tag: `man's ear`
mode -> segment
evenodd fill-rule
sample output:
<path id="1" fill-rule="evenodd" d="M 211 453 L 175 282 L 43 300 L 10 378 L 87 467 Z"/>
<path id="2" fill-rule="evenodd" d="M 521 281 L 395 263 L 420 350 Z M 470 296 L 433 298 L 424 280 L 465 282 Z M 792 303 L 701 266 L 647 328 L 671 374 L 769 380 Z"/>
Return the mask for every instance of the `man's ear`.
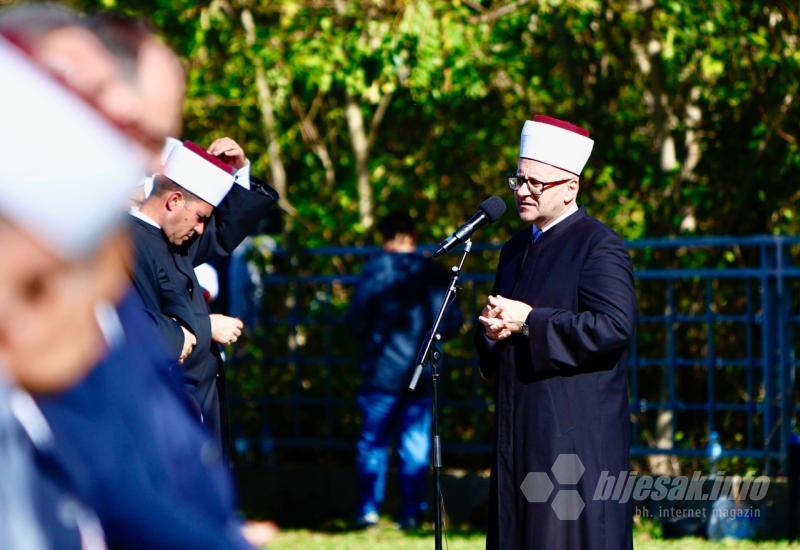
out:
<path id="1" fill-rule="evenodd" d="M 168 211 L 174 211 L 178 209 L 184 202 L 184 198 L 183 194 L 179 191 L 174 191 L 167 196 L 166 203 L 166 207 Z"/>
<path id="2" fill-rule="evenodd" d="M 579 189 L 579 178 L 573 178 L 568 184 L 567 182 L 567 187 L 569 192 L 565 198 L 565 202 L 570 202 L 571 200 L 575 200 Z"/>

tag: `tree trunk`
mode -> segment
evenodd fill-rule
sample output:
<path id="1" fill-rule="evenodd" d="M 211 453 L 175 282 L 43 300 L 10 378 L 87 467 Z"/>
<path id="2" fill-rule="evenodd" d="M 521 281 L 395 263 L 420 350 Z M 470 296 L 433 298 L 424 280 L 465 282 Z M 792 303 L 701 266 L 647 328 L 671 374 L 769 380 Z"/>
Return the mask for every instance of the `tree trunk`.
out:
<path id="1" fill-rule="evenodd" d="M 325 178 L 327 187 L 333 189 L 335 185 L 335 167 L 322 137 L 318 129 L 313 120 L 314 116 L 306 112 L 297 96 L 293 96 L 290 100 L 291 107 L 298 117 L 301 130 L 301 135 L 304 141 L 319 159 L 325 170 Z M 313 104 L 311 111 L 315 111 Z M 316 101 L 322 96 L 318 95 Z"/>
<path id="2" fill-rule="evenodd" d="M 361 226 L 366 229 L 371 227 L 374 223 L 373 196 L 368 166 L 369 146 L 369 140 L 365 130 L 363 114 L 358 104 L 352 96 L 348 95 L 346 103 L 346 116 L 352 147 L 354 153 L 356 170 L 359 217 Z"/>
<path id="3" fill-rule="evenodd" d="M 662 63 L 660 55 L 662 45 L 652 34 L 651 12 L 654 6 L 652 0 L 639 0 L 635 6 L 644 19 L 645 27 L 638 38 L 631 42 L 631 48 L 634 59 L 649 85 L 643 98 L 651 112 L 654 144 L 659 153 L 661 170 L 667 174 L 677 167 L 675 144 L 671 132 L 675 122 L 671 112 L 667 96 Z M 672 425 L 675 411 L 666 406 L 659 409 L 655 430 L 650 444 L 661 449 L 673 448 L 674 432 Z M 647 459 L 651 473 L 658 475 L 674 475 L 678 473 L 680 465 L 676 457 L 667 455 L 651 455 Z M 666 370 L 662 371 L 660 382 L 660 401 L 665 404 L 669 399 L 668 390 L 671 373 Z M 665 197 L 671 196 L 675 188 L 674 177 L 673 184 L 664 186 Z M 669 219 L 671 209 L 667 208 L 661 220 Z"/>
<path id="4" fill-rule="evenodd" d="M 246 41 L 251 50 L 252 55 L 250 57 L 255 69 L 255 77 L 260 109 L 264 126 L 266 140 L 268 144 L 268 153 L 272 183 L 280 196 L 279 204 L 282 209 L 292 216 L 296 215 L 296 211 L 288 199 L 287 179 L 285 167 L 282 161 L 280 145 L 277 138 L 277 126 L 274 114 L 272 92 L 266 77 L 266 73 L 262 62 L 254 52 L 256 41 L 255 25 L 252 13 L 249 9 L 244 9 L 241 14 L 242 23 L 246 33 Z"/>

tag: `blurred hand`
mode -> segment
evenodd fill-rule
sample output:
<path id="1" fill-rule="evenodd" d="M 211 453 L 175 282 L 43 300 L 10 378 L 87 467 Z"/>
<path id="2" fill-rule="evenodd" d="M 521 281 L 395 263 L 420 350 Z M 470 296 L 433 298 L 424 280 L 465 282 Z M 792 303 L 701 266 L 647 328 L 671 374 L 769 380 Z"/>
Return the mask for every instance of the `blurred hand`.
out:
<path id="1" fill-rule="evenodd" d="M 229 345 L 236 342 L 241 335 L 243 327 L 243 323 L 240 319 L 218 314 L 210 314 L 212 338 L 215 342 L 224 345 Z"/>
<path id="2" fill-rule="evenodd" d="M 208 153 L 214 155 L 238 170 L 246 165 L 248 161 L 242 148 L 233 140 L 227 137 L 223 137 L 216 140 L 211 144 L 207 150 Z"/>
<path id="3" fill-rule="evenodd" d="M 184 335 L 184 339 L 183 346 L 179 360 L 180 363 L 183 363 L 186 358 L 190 355 L 197 341 L 195 335 L 188 330 L 182 326 L 181 328 Z"/>
<path id="4" fill-rule="evenodd" d="M 250 544 L 256 548 L 262 548 L 274 540 L 277 536 L 278 532 L 278 528 L 274 523 L 267 521 L 247 521 L 241 528 L 242 535 L 247 541 Z"/>

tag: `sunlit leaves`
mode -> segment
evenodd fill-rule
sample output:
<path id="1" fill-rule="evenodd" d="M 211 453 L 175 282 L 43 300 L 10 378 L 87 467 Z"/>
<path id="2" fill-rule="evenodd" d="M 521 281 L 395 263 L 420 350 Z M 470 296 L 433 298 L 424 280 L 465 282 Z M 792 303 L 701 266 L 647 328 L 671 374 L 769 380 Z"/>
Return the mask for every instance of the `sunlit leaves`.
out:
<path id="1" fill-rule="evenodd" d="M 627 236 L 677 233 L 689 208 L 697 220 L 696 231 L 718 233 L 800 230 L 798 210 L 797 182 L 800 177 L 798 82 L 798 13 L 789 6 L 765 2 L 660 0 L 567 0 L 520 3 L 492 0 L 466 4 L 440 0 L 398 1 L 358 1 L 277 0 L 268 2 L 157 0 L 146 7 L 132 0 L 75 2 L 91 9 L 107 7 L 148 15 L 185 60 L 188 70 L 185 135 L 203 141 L 225 132 L 245 142 L 255 168 L 265 174 L 268 161 L 252 66 L 261 62 L 271 86 L 281 154 L 288 171 L 290 199 L 308 219 L 289 218 L 289 232 L 302 232 L 305 242 L 322 243 L 330 235 L 347 244 L 370 237 L 357 224 L 355 165 L 344 114 L 345 96 L 356 97 L 368 125 L 383 97 L 391 96 L 368 159 L 377 217 L 399 207 L 412 207 L 422 217 L 423 240 L 439 239 L 487 195 L 505 192 L 498 176 L 515 164 L 520 125 L 534 113 L 550 113 L 587 126 L 596 140 L 595 152 L 584 174 L 581 199 L 597 215 Z M 302 139 L 298 113 L 291 106 L 292 98 L 312 118 L 333 165 L 336 185 L 327 186 L 325 168 L 311 146 Z M 257 43 L 253 49 L 246 43 L 240 16 L 246 5 L 256 22 Z M 484 238 L 500 240 L 519 227 L 510 215 L 501 223 L 485 229 Z M 663 168 L 660 146 L 667 136 L 674 142 L 675 163 Z"/>

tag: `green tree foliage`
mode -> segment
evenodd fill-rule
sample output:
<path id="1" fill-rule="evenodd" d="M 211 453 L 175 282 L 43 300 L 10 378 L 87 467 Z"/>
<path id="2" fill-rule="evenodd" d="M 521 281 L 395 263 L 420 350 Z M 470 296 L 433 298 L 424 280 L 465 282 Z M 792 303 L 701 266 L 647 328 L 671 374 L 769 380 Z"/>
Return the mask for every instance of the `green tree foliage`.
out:
<path id="1" fill-rule="evenodd" d="M 505 193 L 501 175 L 514 166 L 521 123 L 533 113 L 550 113 L 587 126 L 596 140 L 595 153 L 584 174 L 583 202 L 628 238 L 693 232 L 724 234 L 796 231 L 798 194 L 798 18 L 797 7 L 785 2 L 638 0 L 360 1 L 330 0 L 247 2 L 216 0 L 211 2 L 106 0 L 77 3 L 86 10 L 113 8 L 148 16 L 187 63 L 189 80 L 184 134 L 200 141 L 225 133 L 244 141 L 258 171 L 285 182 L 285 208 L 289 211 L 286 244 L 296 241 L 309 245 L 362 242 L 373 219 L 395 208 L 408 209 L 423 221 L 427 240 L 445 236 L 485 195 Z M 503 227 L 491 228 L 502 239 L 515 225 L 510 216 Z"/>

